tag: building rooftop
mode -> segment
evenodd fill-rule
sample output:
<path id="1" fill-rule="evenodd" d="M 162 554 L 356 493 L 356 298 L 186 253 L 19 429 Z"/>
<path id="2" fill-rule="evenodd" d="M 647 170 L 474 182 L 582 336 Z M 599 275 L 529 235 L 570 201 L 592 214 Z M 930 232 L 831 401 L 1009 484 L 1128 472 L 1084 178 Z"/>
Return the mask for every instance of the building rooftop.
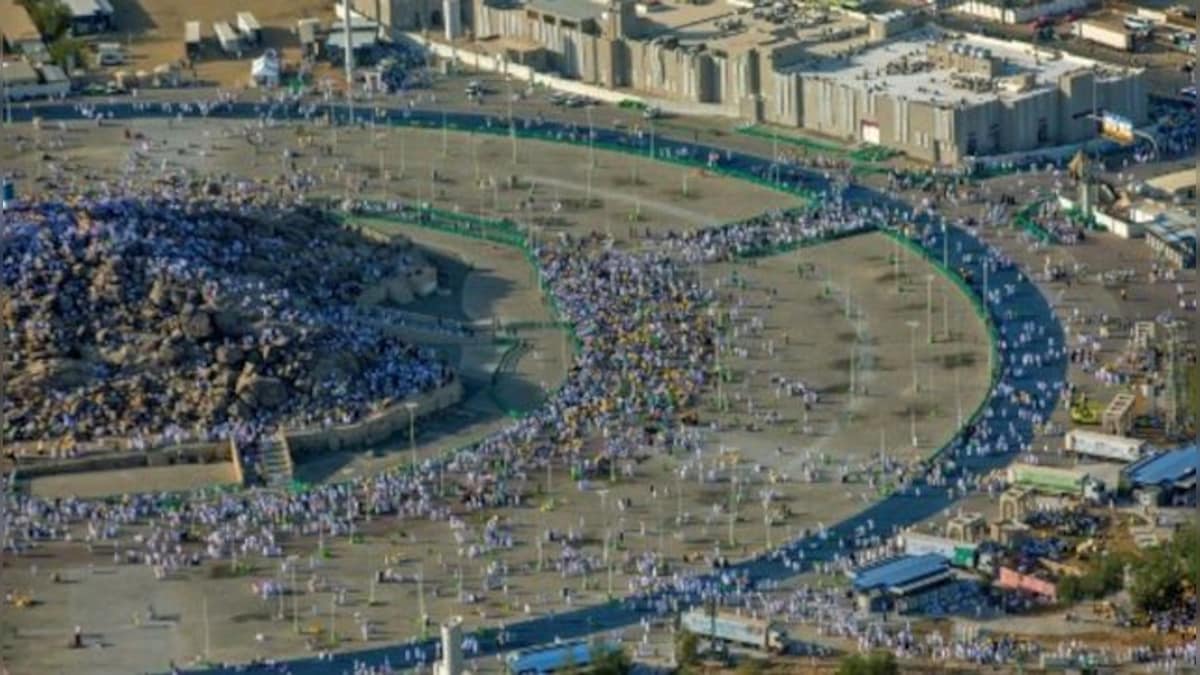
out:
<path id="1" fill-rule="evenodd" d="M 23 60 L 9 60 L 0 62 L 0 68 L 4 69 L 3 79 L 8 85 L 35 84 L 40 81 L 37 71 L 33 65 Z"/>
<path id="2" fill-rule="evenodd" d="M 941 105 L 976 104 L 998 99 L 1018 99 L 1057 84 L 1058 78 L 1074 71 L 1096 69 L 1102 80 L 1113 73 L 1114 67 L 1104 66 L 1093 60 L 1052 50 L 1037 49 L 1026 43 L 1002 40 L 974 34 L 951 34 L 936 27 L 925 26 L 880 43 L 867 44 L 865 38 L 838 43 L 824 43 L 808 50 L 813 57 L 798 61 L 790 67 L 809 76 L 824 76 L 832 80 L 859 82 L 863 89 Z M 970 50 L 985 50 L 998 65 L 993 87 L 980 90 L 957 85 L 955 81 L 956 70 L 935 66 L 927 56 L 929 45 L 948 41 Z"/>
<path id="3" fill-rule="evenodd" d="M 642 19 L 643 31 L 651 37 L 661 39 L 674 39 L 683 47 L 703 46 L 708 49 L 734 54 L 753 49 L 767 51 L 795 46 L 801 50 L 828 40 L 848 38 L 855 34 L 865 34 L 867 25 L 863 20 L 837 12 L 817 8 L 789 7 L 786 14 L 772 14 L 770 7 L 751 9 L 722 0 L 703 4 L 661 4 L 653 7 Z"/>
<path id="4" fill-rule="evenodd" d="M 851 572 L 855 591 L 884 590 L 908 586 L 925 579 L 944 576 L 949 570 L 948 561 L 944 556 L 933 553 L 913 556 L 903 556 L 860 568 Z"/>
<path id="5" fill-rule="evenodd" d="M 1149 456 L 1131 465 L 1126 471 L 1131 483 L 1137 486 L 1158 485 L 1178 482 L 1197 472 L 1200 467 L 1200 445 L 1193 445 L 1167 452 Z"/>
<path id="6" fill-rule="evenodd" d="M 542 13 L 577 21 L 598 20 L 607 7 L 603 4 L 587 0 L 530 0 L 526 3 L 526 7 Z"/>
<path id="7" fill-rule="evenodd" d="M 70 9 L 72 16 L 77 18 L 84 17 L 89 17 L 99 15 L 109 15 L 113 14 L 113 7 L 108 0 L 61 0 Z"/>
<path id="8" fill-rule="evenodd" d="M 1146 181 L 1147 186 L 1171 195 L 1183 191 L 1188 191 L 1196 189 L 1198 176 L 1196 167 L 1191 168 L 1160 175 Z"/>
<path id="9" fill-rule="evenodd" d="M 20 42 L 36 40 L 40 40 L 40 34 L 25 8 L 18 4 L 16 0 L 0 0 L 0 36 L 10 42 Z"/>

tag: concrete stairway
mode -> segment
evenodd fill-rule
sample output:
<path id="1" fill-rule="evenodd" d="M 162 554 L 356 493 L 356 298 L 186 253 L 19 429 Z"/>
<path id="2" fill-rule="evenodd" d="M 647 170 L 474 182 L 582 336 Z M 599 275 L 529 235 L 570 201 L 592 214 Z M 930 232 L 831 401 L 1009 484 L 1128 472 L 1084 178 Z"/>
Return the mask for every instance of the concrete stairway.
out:
<path id="1" fill-rule="evenodd" d="M 294 472 L 294 465 L 284 439 L 276 437 L 262 440 L 261 471 L 267 487 L 282 489 L 289 487 L 292 483 Z"/>

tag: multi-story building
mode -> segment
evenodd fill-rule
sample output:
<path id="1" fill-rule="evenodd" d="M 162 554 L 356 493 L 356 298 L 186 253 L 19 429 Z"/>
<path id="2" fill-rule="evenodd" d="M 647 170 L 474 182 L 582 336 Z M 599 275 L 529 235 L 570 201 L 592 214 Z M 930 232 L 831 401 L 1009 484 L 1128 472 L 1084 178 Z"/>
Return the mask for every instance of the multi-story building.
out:
<path id="1" fill-rule="evenodd" d="M 754 121 L 793 126 L 850 142 L 886 145 L 933 163 L 956 164 L 970 157 L 1021 152 L 1084 141 L 1096 136 L 1095 112 L 1118 113 L 1140 126 L 1147 120 L 1147 100 L 1141 70 L 1110 65 L 1025 43 L 943 31 L 906 12 L 868 14 L 788 4 L 723 0 L 700 4 L 677 2 L 643 5 L 630 0 L 435 0 L 355 0 L 360 10 L 396 30 L 415 30 L 419 21 L 442 22 L 449 10 L 462 20 L 464 39 L 455 41 L 459 49 L 487 52 L 550 74 L 639 96 L 701 105 L 709 111 Z"/>

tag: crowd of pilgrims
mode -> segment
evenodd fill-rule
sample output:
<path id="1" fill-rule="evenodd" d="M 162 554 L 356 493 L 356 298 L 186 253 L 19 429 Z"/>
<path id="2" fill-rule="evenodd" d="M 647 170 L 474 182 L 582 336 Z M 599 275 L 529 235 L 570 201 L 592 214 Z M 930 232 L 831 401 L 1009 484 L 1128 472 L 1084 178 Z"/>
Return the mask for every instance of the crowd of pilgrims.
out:
<path id="1" fill-rule="evenodd" d="M 463 521 L 463 514 L 523 502 L 532 475 L 556 461 L 598 472 L 644 446 L 646 429 L 656 428 L 671 446 L 696 452 L 697 437 L 678 428 L 679 412 L 693 405 L 712 379 L 717 317 L 705 310 L 715 295 L 687 273 L 690 266 L 852 232 L 897 215 L 879 207 L 858 211 L 833 198 L 806 212 L 775 212 L 736 224 L 665 237 L 664 245 L 640 251 L 620 250 L 599 234 L 542 243 L 535 252 L 540 274 L 566 321 L 574 325 L 580 346 L 565 383 L 536 413 L 445 459 L 427 459 L 413 471 L 395 470 L 342 483 L 312 486 L 296 492 L 256 491 L 233 493 L 200 491 L 185 499 L 156 494 L 130 495 L 120 500 L 48 499 L 16 492 L 6 493 L 0 517 L 3 551 L 20 553 L 45 540 L 113 544 L 115 557 L 146 564 L 162 579 L 178 567 L 240 556 L 280 557 L 284 544 L 299 537 L 349 536 L 368 517 L 423 518 L 445 523 L 464 555 L 472 557 L 516 545 L 511 532 L 501 520 L 491 519 L 476 538 Z M 635 572 L 627 601 L 667 614 L 674 609 L 671 597 L 693 600 L 716 595 L 723 604 L 781 613 L 800 621 L 816 621 L 828 635 L 852 638 L 863 648 L 883 647 L 907 656 L 988 664 L 1015 662 L 1035 648 L 996 638 L 915 637 L 908 629 L 858 620 L 842 593 L 807 589 L 781 594 L 768 583 L 757 585 L 742 572 L 722 571 L 724 558 L 714 557 L 715 575 L 659 574 L 659 560 L 652 551 L 625 560 Z M 1049 415 L 1047 395 L 1031 399 L 1002 379 L 997 392 L 1009 405 L 991 406 L 950 456 L 1009 452 L 1021 440 L 1008 413 L 1041 425 Z M 1065 350 L 1033 322 L 1003 325 L 1002 369 L 1014 376 Z M 902 490 L 940 489 L 965 493 L 979 484 L 970 476 L 946 478 L 941 471 L 950 464 L 892 466 Z M 547 533 L 542 544 L 560 547 L 549 564 L 567 577 L 597 566 L 578 551 L 579 532 Z M 889 533 L 865 532 L 842 544 L 833 562 L 818 563 L 818 571 L 833 572 L 870 557 Z M 1196 663 L 1195 645 L 1160 654 L 1138 649 L 1125 656 L 1133 660 Z M 797 571 L 805 567 L 802 547 L 782 547 L 772 555 Z M 1013 287 L 991 287 L 984 301 L 999 311 Z M 1014 264 L 994 251 L 985 263 L 995 270 Z M 355 672 L 388 672 L 392 669 L 355 664 Z M 1037 382 L 1040 393 L 1047 393 L 1060 383 Z M 391 568 L 379 571 L 383 581 L 399 578 Z"/>
<path id="2" fill-rule="evenodd" d="M 600 235 L 543 244 L 535 251 L 541 274 L 565 319 L 574 326 L 580 347 L 563 386 L 534 414 L 511 423 L 507 428 L 444 460 L 426 460 L 416 472 L 396 470 L 345 483 L 315 486 L 296 493 L 257 491 L 232 494 L 199 492 L 183 500 L 152 494 L 131 495 L 122 500 L 46 499 L 18 492 L 6 493 L 3 512 L 4 550 L 20 552 L 39 540 L 66 540 L 119 543 L 122 553 L 169 574 L 173 568 L 236 553 L 270 555 L 279 551 L 278 537 L 345 535 L 367 514 L 451 521 L 453 513 L 520 503 L 524 482 L 554 458 L 580 458 L 587 442 L 607 430 L 600 461 L 585 463 L 595 469 L 631 456 L 650 424 L 660 427 L 673 444 L 697 442 L 695 436 L 673 435 L 680 410 L 693 404 L 712 376 L 715 319 L 703 309 L 713 293 L 683 271 L 682 260 L 711 257 L 715 247 L 735 247 L 740 240 L 780 244 L 805 236 L 828 236 L 861 226 L 865 220 L 838 207 L 806 213 L 778 214 L 724 230 L 716 241 L 697 235 L 690 244 L 670 251 L 621 251 Z M 443 494 L 438 486 L 443 483 L 451 485 Z"/>
<path id="3" fill-rule="evenodd" d="M 383 330 L 386 318 L 357 308 L 356 299 L 371 285 L 407 275 L 425 262 L 416 254 L 400 246 L 371 242 L 312 211 L 273 207 L 251 186 L 221 186 L 221 195 L 194 196 L 195 184 L 160 185 L 152 198 L 141 198 L 118 189 L 67 202 L 50 200 L 23 204 L 0 215 L 3 254 L 0 274 L 7 292 L 3 313 L 8 367 L 16 376 L 5 402 L 10 441 L 61 439 L 72 444 L 120 436 L 135 449 L 190 439 L 211 440 L 262 433 L 282 425 L 307 428 L 354 422 L 379 408 L 449 382 L 454 374 L 430 351 L 408 343 Z"/>

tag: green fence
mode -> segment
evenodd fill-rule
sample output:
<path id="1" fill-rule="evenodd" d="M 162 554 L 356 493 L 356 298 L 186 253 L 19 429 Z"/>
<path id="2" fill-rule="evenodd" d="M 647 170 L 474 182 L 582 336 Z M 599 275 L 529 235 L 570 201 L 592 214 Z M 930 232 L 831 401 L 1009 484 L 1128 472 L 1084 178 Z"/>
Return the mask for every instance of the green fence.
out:
<path id="1" fill-rule="evenodd" d="M 1047 199 L 1046 197 L 1040 197 L 1018 211 L 1014 218 L 1014 225 L 1043 243 L 1058 243 L 1056 237 L 1036 220 L 1035 216 Z"/>
<path id="2" fill-rule="evenodd" d="M 381 202 L 358 202 L 366 207 L 351 214 L 335 211 L 328 211 L 344 223 L 347 218 L 354 215 L 414 227 L 418 227 L 513 247 L 521 251 L 535 272 L 540 270 L 527 237 L 514 222 L 506 219 L 496 219 L 426 207 L 400 212 L 388 211 Z M 556 328 L 566 331 L 576 354 L 582 346 L 572 324 L 564 320 L 554 298 L 543 285 L 538 271 L 538 281 L 543 299 L 552 318 L 550 322 L 518 322 L 503 327 L 511 330 Z M 522 417 L 529 412 L 511 408 L 503 404 L 493 391 L 492 398 L 505 415 L 516 418 Z M 512 353 L 511 348 L 506 356 Z"/>

